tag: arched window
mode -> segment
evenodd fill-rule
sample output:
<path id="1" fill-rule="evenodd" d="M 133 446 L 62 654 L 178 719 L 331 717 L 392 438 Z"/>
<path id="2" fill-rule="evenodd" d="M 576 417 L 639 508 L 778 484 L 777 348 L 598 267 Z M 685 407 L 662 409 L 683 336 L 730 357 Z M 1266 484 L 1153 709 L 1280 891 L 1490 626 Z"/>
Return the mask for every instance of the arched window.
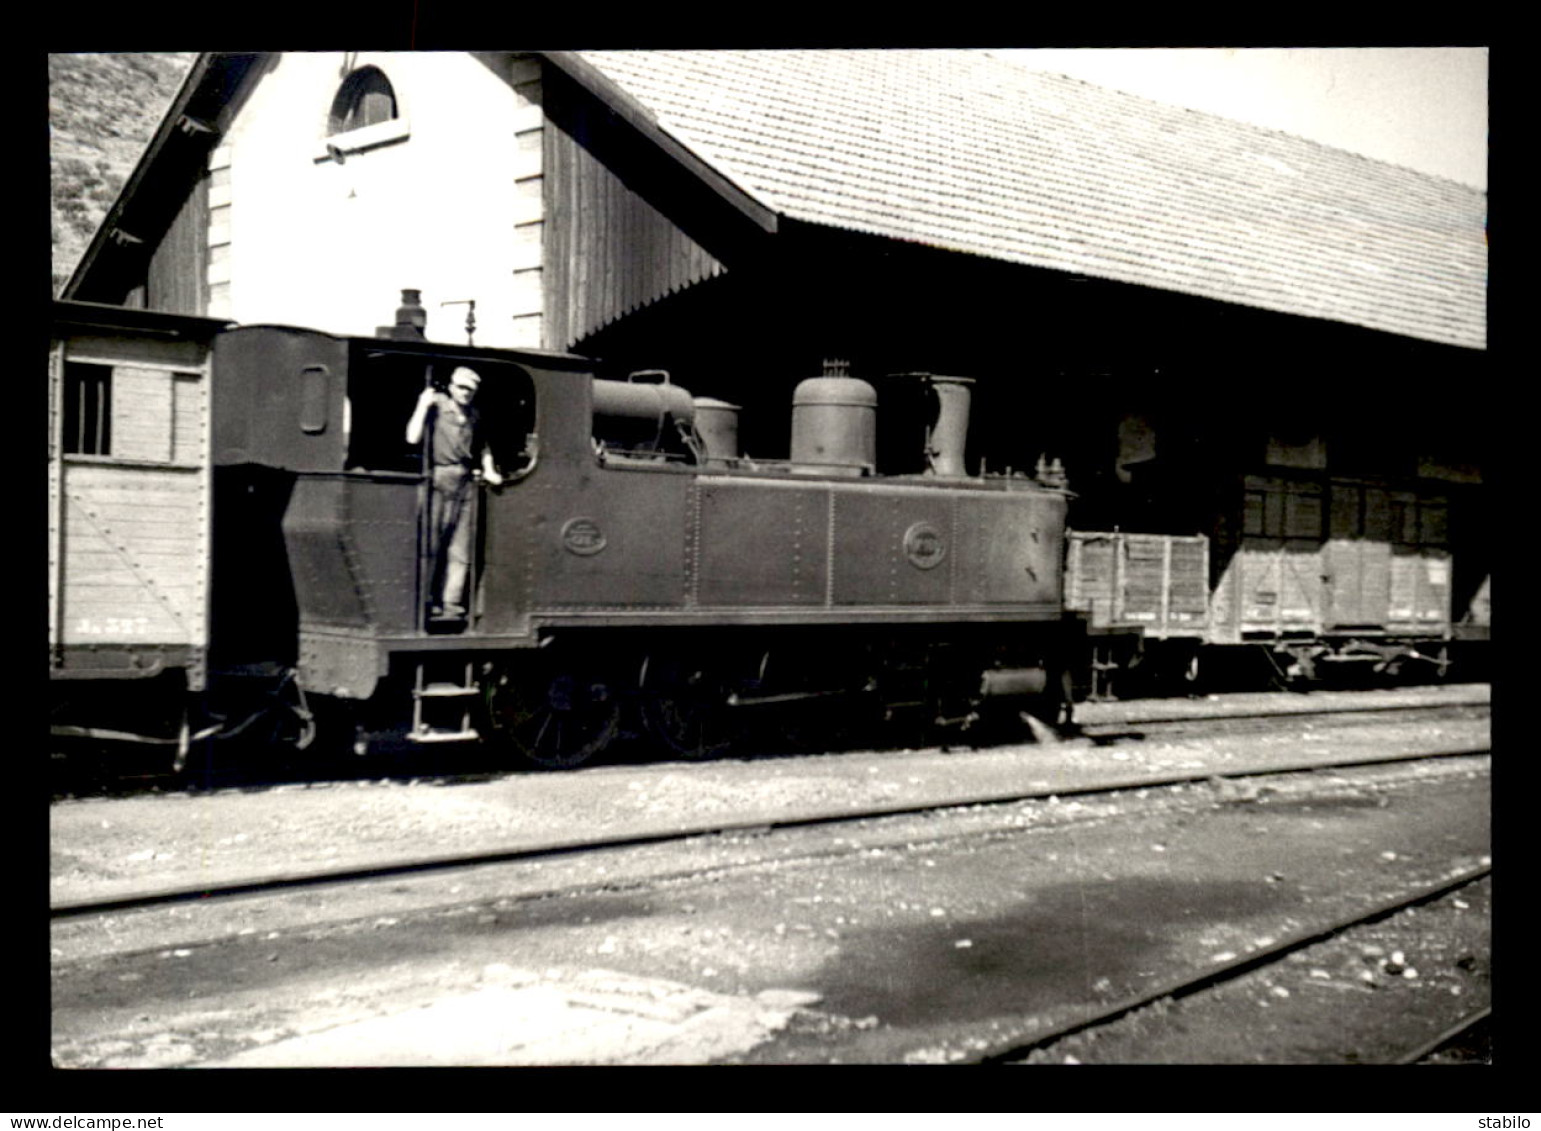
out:
<path id="1" fill-rule="evenodd" d="M 397 100 L 393 89 L 384 73 L 377 67 L 365 66 L 349 74 L 342 82 L 332 105 L 329 122 L 329 134 L 335 135 L 398 118 Z"/>

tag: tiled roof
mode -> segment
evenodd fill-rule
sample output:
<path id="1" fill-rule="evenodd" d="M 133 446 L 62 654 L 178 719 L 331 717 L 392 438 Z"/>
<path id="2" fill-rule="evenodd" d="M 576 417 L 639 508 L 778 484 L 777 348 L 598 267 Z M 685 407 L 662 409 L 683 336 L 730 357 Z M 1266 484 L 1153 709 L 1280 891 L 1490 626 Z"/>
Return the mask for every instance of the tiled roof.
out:
<path id="1" fill-rule="evenodd" d="M 1273 131 L 1047 74 L 976 50 L 871 50 L 867 51 L 592 51 L 579 55 L 628 93 L 668 132 L 751 196 L 781 215 L 1046 268 L 1128 282 L 1299 315 L 1335 320 L 1437 342 L 1482 349 L 1486 342 L 1486 194 L 1482 191 Z"/>

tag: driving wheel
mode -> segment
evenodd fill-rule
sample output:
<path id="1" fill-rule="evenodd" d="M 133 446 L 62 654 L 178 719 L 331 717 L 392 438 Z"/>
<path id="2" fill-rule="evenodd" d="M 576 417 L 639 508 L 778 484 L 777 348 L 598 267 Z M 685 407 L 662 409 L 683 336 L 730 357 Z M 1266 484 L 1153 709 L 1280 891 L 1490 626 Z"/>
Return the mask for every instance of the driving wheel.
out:
<path id="1" fill-rule="evenodd" d="M 605 681 L 566 671 L 521 677 L 516 673 L 505 673 L 488 687 L 487 703 L 490 719 L 497 735 L 528 761 L 550 768 L 569 768 L 580 765 L 606 748 L 618 731 L 619 703 Z"/>
<path id="2" fill-rule="evenodd" d="M 643 717 L 650 732 L 672 752 L 687 759 L 704 759 L 720 754 L 732 746 L 742 730 L 742 724 L 733 708 L 727 706 L 714 685 L 698 678 L 671 679 L 643 699 Z"/>

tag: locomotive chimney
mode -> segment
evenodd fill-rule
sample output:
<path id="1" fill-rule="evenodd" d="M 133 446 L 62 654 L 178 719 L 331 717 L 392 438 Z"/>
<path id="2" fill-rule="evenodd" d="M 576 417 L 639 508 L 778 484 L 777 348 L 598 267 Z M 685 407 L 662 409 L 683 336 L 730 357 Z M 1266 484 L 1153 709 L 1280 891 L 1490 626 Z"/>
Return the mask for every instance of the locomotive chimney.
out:
<path id="1" fill-rule="evenodd" d="M 970 416 L 972 378 L 928 375 L 926 379 L 937 400 L 937 416 L 928 431 L 926 446 L 927 474 L 943 477 L 966 477 L 965 455 Z"/>
<path id="2" fill-rule="evenodd" d="M 394 325 L 377 327 L 376 337 L 399 340 L 426 340 L 426 311 L 421 302 L 421 291 L 417 289 L 402 289 L 401 294 L 401 305 L 396 309 Z"/>
<path id="3" fill-rule="evenodd" d="M 970 416 L 972 378 L 936 375 L 920 372 L 892 375 L 898 378 L 917 378 L 934 401 L 935 416 L 926 427 L 924 445 L 925 475 L 960 478 L 966 476 L 965 455 Z"/>

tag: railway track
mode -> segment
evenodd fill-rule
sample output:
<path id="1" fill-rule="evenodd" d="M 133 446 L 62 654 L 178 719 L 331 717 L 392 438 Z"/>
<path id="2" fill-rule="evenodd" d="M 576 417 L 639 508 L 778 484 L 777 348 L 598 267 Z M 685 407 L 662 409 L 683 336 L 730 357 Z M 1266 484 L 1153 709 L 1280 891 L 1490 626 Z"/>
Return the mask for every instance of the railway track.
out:
<path id="1" fill-rule="evenodd" d="M 860 809 L 821 809 L 778 818 L 710 821 L 617 835 L 563 838 L 463 852 L 385 859 L 370 864 L 270 873 L 216 883 L 181 884 L 146 888 L 101 899 L 53 901 L 49 910 L 53 920 L 122 913 L 163 905 L 278 893 L 335 884 L 359 883 L 423 874 L 691 841 L 701 838 L 851 824 L 883 818 L 936 814 L 984 806 L 1001 806 L 1051 797 L 1087 799 L 1126 792 L 1217 780 L 1212 772 L 1175 771 L 1166 774 L 1113 777 L 1083 786 L 1057 786 L 954 794 L 917 804 L 869 805 Z M 1445 749 L 1383 755 L 1371 758 L 1307 759 L 1259 770 L 1232 773 L 1219 780 L 1232 783 L 1256 782 L 1283 775 L 1485 755 L 1491 752 L 1487 746 L 1459 746 Z"/>
<path id="2" fill-rule="evenodd" d="M 913 851 L 917 834 L 934 845 L 1000 836 L 1008 829 L 1024 827 L 996 809 L 1009 798 L 956 797 L 941 805 L 800 814 L 795 819 L 749 822 L 713 822 L 643 837 L 597 837 L 527 846 L 514 851 L 395 862 L 381 868 L 336 870 L 263 879 L 211 888 L 136 893 L 133 897 L 54 907 L 57 927 L 85 927 L 93 914 L 118 923 L 106 933 L 123 932 L 132 912 L 197 899 L 200 913 L 249 897 L 268 896 L 263 904 L 327 884 L 350 892 L 367 887 L 390 888 L 392 884 L 371 883 L 499 863 L 539 862 L 565 856 L 570 867 L 530 875 L 515 895 L 503 881 L 489 881 L 480 891 L 504 893 L 496 904 L 523 907 L 514 918 L 521 923 L 548 916 L 574 898 L 586 906 L 594 900 L 635 899 L 642 893 L 700 886 L 745 875 L 761 867 L 822 859 L 822 866 L 845 871 L 840 860 L 869 855 L 874 844 L 907 845 Z M 967 1060 L 980 1063 L 1018 1063 L 1064 1042 L 1101 1031 L 1164 1000 L 1195 1001 L 1281 963 L 1328 940 L 1430 904 L 1484 880 L 1491 870 L 1485 860 L 1481 865 L 1446 874 L 1440 880 L 1337 917 L 1306 922 L 1273 943 L 1224 964 L 1163 979 L 1091 1012 L 1084 1010 L 1054 1028 L 1035 1030 L 1030 1040 L 1002 1041 L 977 1049 Z M 1215 788 L 1282 785 L 1284 794 L 1310 799 L 1332 793 L 1334 778 L 1320 779 L 1309 772 L 1240 774 Z M 691 848 L 663 857 L 664 863 L 639 861 L 630 873 L 618 863 L 633 856 L 616 850 L 720 839 L 738 847 L 731 851 Z M 1426 760 L 1440 766 L 1457 751 L 1352 763 L 1392 769 L 1391 780 L 1414 781 L 1412 773 L 1396 769 L 1395 764 Z M 1116 809 L 1123 790 L 1109 784 L 1064 795 Z M 317 894 L 309 902 L 326 906 L 327 922 L 353 914 L 347 897 Z M 459 892 L 458 881 L 441 881 L 409 898 L 443 905 L 445 890 Z M 1179 811 L 1215 812 L 1194 793 L 1179 789 L 1172 796 Z M 1420 1059 L 1436 1046 L 1426 1034 L 1415 1034 L 1400 1055 Z M 949 818 L 945 827 L 903 821 L 891 831 L 875 818 Z M 208 942 L 182 941 L 178 955 L 221 946 L 212 931 Z M 814 833 L 813 840 L 781 841 L 776 831 Z M 406 908 L 372 908 L 369 915 L 398 915 L 415 913 Z M 256 919 L 273 927 L 283 926 L 266 910 Z M 582 867 L 584 859 L 606 862 L 610 868 Z M 201 920 L 181 920 L 182 930 L 194 931 Z M 1193 784 L 1189 774 L 1173 784 Z M 1342 763 L 1330 767 L 1337 772 L 1350 768 Z M 1251 811 L 1264 814 L 1270 807 L 1266 804 Z M 172 919 L 159 919 L 161 926 L 175 925 Z M 1284 778 L 1294 778 L 1294 786 L 1283 786 Z"/>
<path id="3" fill-rule="evenodd" d="M 1436 1062 L 1441 1054 L 1464 1049 L 1471 1044 L 1484 1045 L 1488 1042 L 1484 1031 L 1488 1028 L 1492 1012 L 1491 1006 L 1484 1006 L 1466 1015 L 1431 1038 L 1415 1046 L 1396 1059 L 1395 1063 L 1403 1065 Z"/>
<path id="4" fill-rule="evenodd" d="M 170 795 L 221 789 L 259 790 L 303 783 L 309 788 L 324 788 L 384 777 L 413 781 L 429 779 L 448 784 L 463 784 L 500 779 L 514 773 L 541 773 L 546 771 L 487 764 L 487 751 L 475 745 L 458 756 L 437 748 L 426 752 L 409 747 L 385 755 L 316 758 L 275 767 L 248 759 L 213 771 L 197 766 L 179 771 L 149 770 L 141 763 L 119 773 L 98 751 L 78 763 L 73 755 L 55 750 L 55 803 L 95 796 Z M 1082 712 L 1089 717 L 1056 735 L 1041 731 L 1034 736 L 1037 741 L 1087 741 L 1098 745 L 1151 739 L 1200 738 L 1263 733 L 1288 726 L 1344 727 L 1359 724 L 1427 723 L 1485 717 L 1491 709 L 1485 699 L 1443 703 L 1376 703 L 1360 705 L 1342 699 L 1312 706 L 1285 706 L 1234 710 L 1167 700 L 1136 704 L 1110 718 L 1109 704 L 1091 704 Z M 822 755 L 771 743 L 733 752 L 737 759 L 766 760 Z M 853 743 L 883 738 L 882 734 L 832 735 L 830 756 L 853 750 Z M 617 745 L 619 756 L 646 760 L 652 753 L 641 734 Z M 986 747 L 1007 744 L 1006 738 L 958 736 Z M 894 748 L 904 739 L 889 737 L 874 748 Z"/>
<path id="5" fill-rule="evenodd" d="M 1184 975 L 1168 979 L 1137 995 L 1110 1003 L 1077 1019 L 1039 1033 L 1030 1041 L 979 1057 L 978 1064 L 1023 1064 L 1056 1062 L 1055 1048 L 1071 1037 L 1089 1037 L 1094 1044 L 1100 1032 L 1153 1006 L 1175 1003 L 1234 984 L 1246 976 L 1278 966 L 1285 959 L 1362 927 L 1381 923 L 1409 910 L 1420 908 L 1467 889 L 1491 875 L 1490 864 L 1464 870 L 1461 874 L 1394 899 L 1381 901 L 1362 912 L 1313 925 L 1267 946 L 1196 976 Z M 1470 1029 L 1489 1018 L 1492 1007 L 1483 1005 L 1428 1038 L 1414 1041 L 1383 1060 L 1388 1063 L 1411 1064 L 1423 1061 L 1437 1050 L 1460 1040 Z"/>
<path id="6" fill-rule="evenodd" d="M 1187 735 L 1224 735 L 1262 732 L 1283 726 L 1302 725 L 1351 726 L 1362 723 L 1430 723 L 1475 717 L 1488 717 L 1490 709 L 1487 703 L 1461 703 L 1457 704 L 1382 704 L 1362 706 L 1340 705 L 1260 711 L 1230 711 L 1174 716 L 1159 714 L 1136 714 L 1115 720 L 1091 722 L 1078 726 L 1075 733 L 1095 741 L 1124 736 L 1135 730 L 1141 738 Z"/>

